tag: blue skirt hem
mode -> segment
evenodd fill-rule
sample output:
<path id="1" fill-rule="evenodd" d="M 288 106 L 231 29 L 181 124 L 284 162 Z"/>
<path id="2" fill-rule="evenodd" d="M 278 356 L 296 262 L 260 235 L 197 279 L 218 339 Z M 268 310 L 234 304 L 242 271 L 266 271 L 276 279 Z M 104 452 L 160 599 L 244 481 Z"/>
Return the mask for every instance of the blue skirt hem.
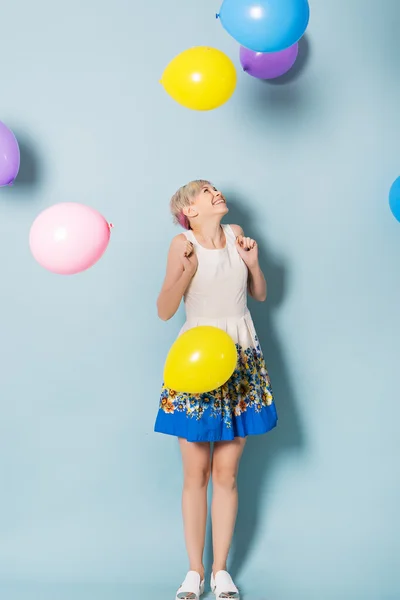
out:
<path id="1" fill-rule="evenodd" d="M 187 416 L 185 412 L 172 414 L 167 414 L 161 409 L 159 410 L 154 428 L 154 432 L 185 439 L 191 442 L 207 442 L 230 441 L 237 437 L 244 438 L 249 436 L 260 435 L 267 433 L 276 427 L 278 419 L 274 402 L 271 406 L 265 407 L 259 412 L 249 411 L 239 416 L 232 416 L 231 426 L 228 428 L 222 418 L 209 418 L 202 422 L 202 419 L 191 418 Z"/>

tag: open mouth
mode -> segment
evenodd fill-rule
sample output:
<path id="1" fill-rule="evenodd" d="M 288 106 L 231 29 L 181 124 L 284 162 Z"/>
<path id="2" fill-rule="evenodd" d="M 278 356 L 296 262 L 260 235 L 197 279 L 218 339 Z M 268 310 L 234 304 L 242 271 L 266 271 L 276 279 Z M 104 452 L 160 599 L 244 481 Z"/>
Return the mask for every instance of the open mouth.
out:
<path id="1" fill-rule="evenodd" d="M 212 204 L 215 206 L 219 204 L 225 204 L 225 200 L 223 198 L 219 198 L 219 199 L 213 202 Z"/>

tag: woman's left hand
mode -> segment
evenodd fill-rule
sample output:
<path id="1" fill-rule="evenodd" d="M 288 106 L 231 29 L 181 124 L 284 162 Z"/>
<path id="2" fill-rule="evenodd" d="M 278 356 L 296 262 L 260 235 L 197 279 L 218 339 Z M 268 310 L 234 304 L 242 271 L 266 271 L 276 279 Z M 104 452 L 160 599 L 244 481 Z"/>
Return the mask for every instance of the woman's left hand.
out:
<path id="1" fill-rule="evenodd" d="M 253 268 L 258 265 L 258 247 L 256 242 L 254 239 L 240 235 L 236 239 L 236 244 L 237 250 L 242 259 L 248 268 L 249 269 Z"/>

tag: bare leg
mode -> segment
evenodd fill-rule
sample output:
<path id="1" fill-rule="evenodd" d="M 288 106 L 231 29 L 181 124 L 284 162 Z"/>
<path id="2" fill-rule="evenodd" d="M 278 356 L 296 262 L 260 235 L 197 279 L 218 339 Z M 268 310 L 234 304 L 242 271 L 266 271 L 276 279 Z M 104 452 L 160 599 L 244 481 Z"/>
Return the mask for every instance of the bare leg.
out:
<path id="1" fill-rule="evenodd" d="M 203 554 L 204 550 L 207 515 L 207 489 L 210 476 L 210 444 L 206 442 L 189 442 L 184 439 L 179 439 L 183 462 L 184 482 L 182 500 L 182 507 L 186 545 L 190 566 L 190 570 L 197 571 L 204 580 Z"/>
<path id="2" fill-rule="evenodd" d="M 213 565 L 214 576 L 219 570 L 226 570 L 226 564 L 235 526 L 238 504 L 238 497 L 236 481 L 240 459 L 245 445 L 245 438 L 236 438 L 232 441 L 215 443 L 212 464 L 213 497 L 212 504 L 212 528 L 214 560 Z"/>

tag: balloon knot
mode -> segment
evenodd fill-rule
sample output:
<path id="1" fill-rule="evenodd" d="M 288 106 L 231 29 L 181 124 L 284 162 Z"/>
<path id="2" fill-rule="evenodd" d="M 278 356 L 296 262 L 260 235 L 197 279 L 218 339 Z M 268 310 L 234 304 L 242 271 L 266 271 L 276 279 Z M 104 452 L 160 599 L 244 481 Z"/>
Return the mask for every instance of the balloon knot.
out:
<path id="1" fill-rule="evenodd" d="M 109 223 L 109 227 L 110 229 L 114 228 L 114 224 L 113 223 Z"/>
<path id="2" fill-rule="evenodd" d="M 218 13 L 216 13 L 216 18 L 217 20 L 220 16 L 220 14 Z"/>
<path id="3" fill-rule="evenodd" d="M 246 72 L 248 71 L 248 67 L 247 66 L 243 66 L 243 71 Z"/>

